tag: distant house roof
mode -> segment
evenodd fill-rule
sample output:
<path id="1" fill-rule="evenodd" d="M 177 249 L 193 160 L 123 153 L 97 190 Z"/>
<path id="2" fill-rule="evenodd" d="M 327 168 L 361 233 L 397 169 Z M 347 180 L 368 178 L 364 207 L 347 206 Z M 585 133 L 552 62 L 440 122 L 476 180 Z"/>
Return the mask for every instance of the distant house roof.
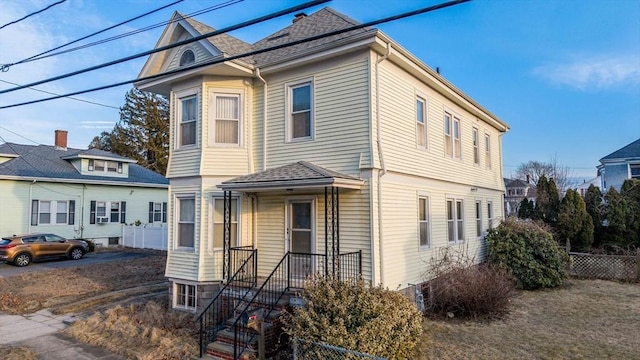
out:
<path id="1" fill-rule="evenodd" d="M 633 142 L 600 159 L 600 162 L 606 162 L 616 160 L 640 159 L 640 138 Z"/>
<path id="2" fill-rule="evenodd" d="M 526 187 L 531 186 L 524 181 L 519 179 L 506 179 L 509 180 L 508 184 L 505 180 L 505 186 L 511 188 L 515 188 Z"/>
<path id="3" fill-rule="evenodd" d="M 22 178 L 26 180 L 41 179 L 55 181 L 86 183 L 121 183 L 125 185 L 144 186 L 144 185 L 165 187 L 169 182 L 165 177 L 134 163 L 134 160 L 108 152 L 96 149 L 87 150 L 67 148 L 66 150 L 58 149 L 54 146 L 40 145 L 25 145 L 10 143 L 2 143 L 0 147 L 0 154 L 13 154 L 18 156 L 0 164 L 0 178 Z M 116 161 L 129 162 L 129 176 L 125 178 L 119 177 L 84 175 L 79 172 L 69 160 L 78 158 L 110 159 Z"/>
<path id="4" fill-rule="evenodd" d="M 330 186 L 349 188 L 360 188 L 364 182 L 357 178 L 324 168 L 309 162 L 303 161 L 298 162 L 235 178 L 221 183 L 218 187 L 227 190 L 249 191 L 259 189 L 269 190 L 274 189 L 303 188 Z"/>

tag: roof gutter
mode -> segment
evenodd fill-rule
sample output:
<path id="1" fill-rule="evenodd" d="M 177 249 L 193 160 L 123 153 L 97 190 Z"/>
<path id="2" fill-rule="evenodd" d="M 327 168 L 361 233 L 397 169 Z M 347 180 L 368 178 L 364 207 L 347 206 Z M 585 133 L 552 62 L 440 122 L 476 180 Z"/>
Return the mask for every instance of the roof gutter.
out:
<path id="1" fill-rule="evenodd" d="M 170 184 L 145 183 L 125 182 L 121 182 L 102 180 L 73 179 L 62 179 L 48 178 L 34 177 L 16 176 L 12 176 L 0 175 L 1 180 L 29 181 L 33 182 L 37 181 L 41 182 L 54 183 L 67 183 L 81 185 L 79 184 L 96 185 L 123 186 L 132 187 L 166 188 L 167 189 Z"/>

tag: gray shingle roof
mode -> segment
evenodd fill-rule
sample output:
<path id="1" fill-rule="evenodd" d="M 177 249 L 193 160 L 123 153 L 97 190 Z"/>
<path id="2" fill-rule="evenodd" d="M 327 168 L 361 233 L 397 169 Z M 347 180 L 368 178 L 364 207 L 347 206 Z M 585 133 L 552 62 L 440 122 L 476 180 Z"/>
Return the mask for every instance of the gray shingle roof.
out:
<path id="1" fill-rule="evenodd" d="M 85 155 L 107 157 L 115 159 L 131 160 L 105 151 L 94 149 L 86 150 L 69 148 L 65 150 L 58 150 L 54 146 L 40 145 L 25 145 L 10 143 L 0 144 L 0 153 L 16 153 L 18 157 L 0 164 L 0 178 L 5 176 L 16 177 L 23 177 L 26 181 L 35 178 L 42 178 L 56 180 L 77 180 L 78 184 L 87 181 L 103 181 L 112 183 L 116 182 L 157 185 L 168 185 L 168 180 L 163 176 L 134 163 L 129 164 L 129 176 L 125 178 L 102 176 L 94 176 L 82 175 L 71 163 L 63 158 L 76 158 L 81 154 Z"/>
<path id="2" fill-rule="evenodd" d="M 295 163 L 269 169 L 259 172 L 238 177 L 222 182 L 219 187 L 226 189 L 233 189 L 245 187 L 251 187 L 256 188 L 261 186 L 272 188 L 280 187 L 312 186 L 323 186 L 338 183 L 344 183 L 357 186 L 362 184 L 362 180 L 352 176 L 347 175 L 304 161 L 300 161 Z"/>
<path id="3" fill-rule="evenodd" d="M 359 24 L 360 23 L 330 8 L 326 7 L 316 12 L 302 18 L 288 26 L 258 41 L 252 45 L 225 33 L 208 38 L 209 42 L 226 55 L 239 55 L 248 52 L 267 48 L 346 28 Z M 323 45 L 331 43 L 371 30 L 369 27 L 323 38 L 300 44 L 242 58 L 246 62 L 259 66 L 283 60 L 298 54 L 306 52 Z M 184 18 L 192 27 L 201 34 L 213 31 L 216 29 L 190 18 Z"/>
<path id="4" fill-rule="evenodd" d="M 635 158 L 640 158 L 640 138 L 627 145 L 600 159 L 601 163 L 604 160 L 624 159 Z"/>

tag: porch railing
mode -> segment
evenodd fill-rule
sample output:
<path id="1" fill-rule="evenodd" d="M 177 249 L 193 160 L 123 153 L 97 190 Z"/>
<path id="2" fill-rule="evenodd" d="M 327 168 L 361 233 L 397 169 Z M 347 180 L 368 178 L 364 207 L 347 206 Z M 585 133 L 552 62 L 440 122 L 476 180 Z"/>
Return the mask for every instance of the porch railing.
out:
<path id="1" fill-rule="evenodd" d="M 287 252 L 245 306 L 231 327 L 234 334 L 234 359 L 244 352 L 248 345 L 255 341 L 256 334 L 251 334 L 241 343 L 237 342 L 244 326 L 239 322 L 243 318 L 247 318 L 249 312 L 259 308 L 263 308 L 263 317 L 265 321 L 275 321 L 269 318 L 275 309 L 288 305 L 281 302 L 287 292 L 294 288 L 304 288 L 304 282 L 318 276 L 324 276 L 328 274 L 327 257 L 323 254 L 299 253 Z M 347 279 L 361 276 L 362 270 L 362 260 L 361 251 L 341 254 L 336 262 L 341 279 Z"/>
<path id="2" fill-rule="evenodd" d="M 226 284 L 221 288 L 210 302 L 198 316 L 196 321 L 200 323 L 200 336 L 199 340 L 200 352 L 200 357 L 203 357 L 205 348 L 214 338 L 216 333 L 224 327 L 226 321 L 233 317 L 237 307 L 241 306 L 241 302 L 235 302 L 228 297 L 223 295 L 230 291 L 241 291 L 236 297 L 242 298 L 246 297 L 256 283 L 257 279 L 257 250 L 244 248 L 232 248 L 232 269 L 236 269 L 234 273 L 228 280 Z M 245 284 L 250 284 L 250 287 L 244 287 Z M 239 287 L 235 290 L 234 287 Z"/>

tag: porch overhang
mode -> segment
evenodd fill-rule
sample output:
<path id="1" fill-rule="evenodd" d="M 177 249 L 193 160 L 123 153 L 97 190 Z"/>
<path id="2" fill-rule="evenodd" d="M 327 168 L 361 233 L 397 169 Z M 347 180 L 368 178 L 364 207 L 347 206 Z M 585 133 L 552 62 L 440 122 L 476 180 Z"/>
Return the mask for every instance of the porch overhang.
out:
<path id="1" fill-rule="evenodd" d="M 327 187 L 332 187 L 344 189 L 361 189 L 364 184 L 363 180 L 331 170 L 316 165 L 305 161 L 301 161 L 296 163 L 274 168 L 268 169 L 264 171 L 239 177 L 222 182 L 217 187 L 225 191 L 250 192 L 267 192 L 278 191 L 289 192 L 295 190 L 323 190 Z"/>

